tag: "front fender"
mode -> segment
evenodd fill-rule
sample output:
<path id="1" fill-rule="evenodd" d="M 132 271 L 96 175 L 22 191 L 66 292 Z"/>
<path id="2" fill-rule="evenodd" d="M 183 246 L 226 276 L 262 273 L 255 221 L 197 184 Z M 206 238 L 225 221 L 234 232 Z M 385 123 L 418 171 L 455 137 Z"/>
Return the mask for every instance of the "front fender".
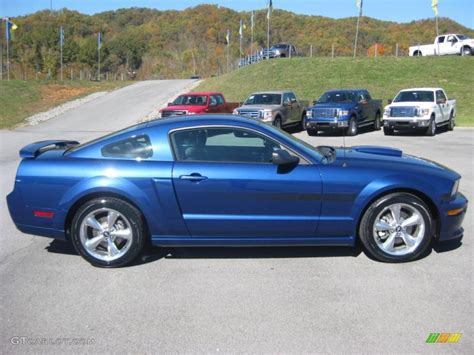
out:
<path id="1" fill-rule="evenodd" d="M 419 178 L 413 174 L 406 174 L 402 175 L 394 174 L 374 180 L 364 187 L 355 200 L 351 212 L 351 216 L 356 223 L 355 228 L 356 228 L 362 216 L 362 214 L 373 200 L 392 191 L 403 190 L 411 190 L 416 191 L 425 195 L 436 205 L 437 195 L 435 187 L 428 181 Z"/>

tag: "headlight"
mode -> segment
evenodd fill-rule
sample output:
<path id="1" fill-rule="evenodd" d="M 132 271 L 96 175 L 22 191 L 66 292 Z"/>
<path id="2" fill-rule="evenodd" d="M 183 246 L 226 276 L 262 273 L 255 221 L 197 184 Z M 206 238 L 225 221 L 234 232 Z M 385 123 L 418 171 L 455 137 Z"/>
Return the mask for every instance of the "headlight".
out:
<path id="1" fill-rule="evenodd" d="M 455 196 L 458 192 L 460 180 L 458 180 L 460 179 L 456 180 L 453 186 L 451 193 L 451 197 Z"/>
<path id="2" fill-rule="evenodd" d="M 276 55 L 280 55 L 280 51 L 279 50 L 275 50 L 275 53 Z"/>
<path id="3" fill-rule="evenodd" d="M 237 109 L 234 109 L 232 113 L 234 115 L 238 115 L 239 113 Z"/>
<path id="4" fill-rule="evenodd" d="M 306 117 L 308 118 L 312 118 L 312 111 L 310 110 L 306 112 Z"/>
<path id="5" fill-rule="evenodd" d="M 391 113 L 391 109 L 389 108 L 385 108 L 384 111 L 384 116 L 390 117 Z"/>
<path id="6" fill-rule="evenodd" d="M 418 116 L 425 116 L 429 114 L 430 110 L 428 109 L 426 109 L 418 108 Z"/>
<path id="7" fill-rule="evenodd" d="M 337 113 L 338 117 L 341 117 L 346 116 L 350 113 L 349 112 L 348 110 L 343 110 L 339 109 Z"/>
<path id="8" fill-rule="evenodd" d="M 262 118 L 263 119 L 267 119 L 272 118 L 272 111 L 270 110 L 262 110 L 261 112 L 260 110 L 260 114 Z"/>

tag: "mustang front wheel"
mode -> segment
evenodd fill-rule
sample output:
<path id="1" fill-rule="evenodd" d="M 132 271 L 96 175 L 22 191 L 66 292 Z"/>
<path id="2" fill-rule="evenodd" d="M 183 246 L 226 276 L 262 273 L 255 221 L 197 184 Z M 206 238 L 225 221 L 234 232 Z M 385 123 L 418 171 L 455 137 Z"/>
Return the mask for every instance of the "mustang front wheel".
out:
<path id="1" fill-rule="evenodd" d="M 424 253 L 430 245 L 432 236 L 432 218 L 430 214 L 429 209 L 423 201 L 414 195 L 406 193 L 395 193 L 384 196 L 373 203 L 367 210 L 362 219 L 359 232 L 360 238 L 368 253 L 378 260 L 386 262 L 404 262 L 414 260 Z"/>
<path id="2" fill-rule="evenodd" d="M 87 202 L 79 209 L 74 217 L 72 225 L 71 234 L 72 243 L 79 254 L 95 266 L 108 267 L 119 267 L 127 264 L 137 257 L 143 247 L 144 241 L 144 237 L 142 217 L 140 213 L 135 207 L 124 201 L 114 198 L 99 198 Z"/>

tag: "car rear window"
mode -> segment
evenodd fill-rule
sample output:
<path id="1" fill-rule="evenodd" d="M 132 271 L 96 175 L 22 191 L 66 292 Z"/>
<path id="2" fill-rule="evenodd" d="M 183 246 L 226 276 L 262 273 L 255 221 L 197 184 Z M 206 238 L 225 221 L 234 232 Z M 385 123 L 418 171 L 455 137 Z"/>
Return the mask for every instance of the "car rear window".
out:
<path id="1" fill-rule="evenodd" d="M 101 152 L 104 157 L 140 159 L 145 159 L 150 158 L 153 154 L 152 146 L 149 137 L 146 135 L 137 135 L 105 145 L 103 148 L 102 146 Z"/>

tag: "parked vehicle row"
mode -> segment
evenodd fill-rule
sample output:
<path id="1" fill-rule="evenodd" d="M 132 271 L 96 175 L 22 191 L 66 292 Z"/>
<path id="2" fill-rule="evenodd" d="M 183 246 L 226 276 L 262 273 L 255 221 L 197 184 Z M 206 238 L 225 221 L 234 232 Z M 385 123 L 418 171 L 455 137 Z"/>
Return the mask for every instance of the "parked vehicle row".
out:
<path id="1" fill-rule="evenodd" d="M 447 126 L 448 130 L 453 130 L 455 125 L 456 109 L 456 99 L 449 100 L 443 88 L 414 88 L 401 90 L 393 100 L 389 99 L 387 106 L 382 107 L 382 99 L 373 99 L 369 91 L 365 89 L 352 89 L 330 90 L 325 93 L 309 107 L 308 102 L 297 99 L 296 94 L 291 91 L 269 91 L 252 93 L 240 106 L 238 102 L 227 102 L 221 92 L 192 92 L 181 95 L 166 107 L 160 110 L 161 117 L 213 113 L 229 113 L 258 119 L 281 128 L 296 126 L 307 131 L 308 135 L 315 136 L 320 132 L 337 131 L 350 136 L 357 135 L 360 128 L 371 127 L 375 130 L 380 130 L 382 126 L 385 135 L 392 135 L 396 131 L 408 131 L 412 130 L 423 131 L 427 135 L 434 136 L 438 127 Z"/>

